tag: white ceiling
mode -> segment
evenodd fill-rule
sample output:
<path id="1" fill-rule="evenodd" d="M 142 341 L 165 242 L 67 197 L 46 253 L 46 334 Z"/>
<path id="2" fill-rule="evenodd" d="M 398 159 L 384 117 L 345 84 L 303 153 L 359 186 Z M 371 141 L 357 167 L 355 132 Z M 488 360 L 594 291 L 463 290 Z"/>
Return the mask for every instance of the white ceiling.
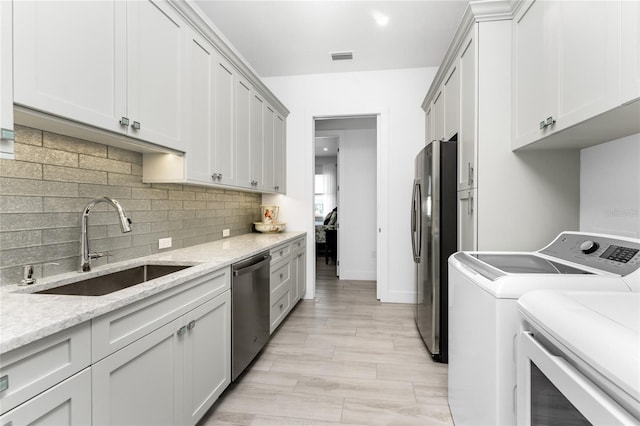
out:
<path id="1" fill-rule="evenodd" d="M 369 1 L 307 0 L 271 1 L 226 0 L 196 0 L 194 1 L 256 71 L 260 77 L 390 69 L 439 66 L 462 15 L 468 1 L 460 0 Z M 331 62 L 329 52 L 353 51 L 354 61 Z M 388 25 L 381 27 L 376 22 L 373 14 L 383 14 L 389 17 Z"/>
<path id="2" fill-rule="evenodd" d="M 337 152 L 339 140 L 338 136 L 335 136 L 335 131 L 348 130 L 354 130 L 377 129 L 377 118 L 374 116 L 354 116 L 352 117 L 346 117 L 319 119 L 315 119 L 315 157 L 333 157 L 337 156 Z"/>

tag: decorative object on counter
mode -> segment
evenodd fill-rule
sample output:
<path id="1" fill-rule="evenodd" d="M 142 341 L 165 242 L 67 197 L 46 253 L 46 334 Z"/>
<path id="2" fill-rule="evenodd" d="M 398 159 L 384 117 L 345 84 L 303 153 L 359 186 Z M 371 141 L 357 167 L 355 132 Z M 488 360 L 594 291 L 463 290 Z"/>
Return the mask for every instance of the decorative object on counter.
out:
<path id="1" fill-rule="evenodd" d="M 279 213 L 279 206 L 275 205 L 261 205 L 262 213 L 262 223 L 267 224 L 275 224 Z"/>
<path id="2" fill-rule="evenodd" d="M 286 223 L 280 223 L 276 222 L 272 223 L 254 222 L 255 229 L 259 232 L 266 233 L 275 233 L 279 232 L 284 231 L 286 227 Z"/>

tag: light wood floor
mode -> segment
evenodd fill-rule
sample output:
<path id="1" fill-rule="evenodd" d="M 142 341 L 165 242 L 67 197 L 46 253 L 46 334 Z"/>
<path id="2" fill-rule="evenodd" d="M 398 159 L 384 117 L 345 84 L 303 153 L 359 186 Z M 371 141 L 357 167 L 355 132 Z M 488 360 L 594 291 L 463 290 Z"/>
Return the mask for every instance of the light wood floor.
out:
<path id="1" fill-rule="evenodd" d="M 238 381 L 232 384 L 201 422 L 200 426 L 229 425 L 453 425 L 447 403 L 447 366 L 432 362 L 415 328 L 412 306 L 396 304 L 382 304 L 376 300 L 375 282 L 336 280 L 334 265 L 326 265 L 323 257 L 317 264 L 316 300 L 302 300 L 281 325 L 259 357 Z"/>

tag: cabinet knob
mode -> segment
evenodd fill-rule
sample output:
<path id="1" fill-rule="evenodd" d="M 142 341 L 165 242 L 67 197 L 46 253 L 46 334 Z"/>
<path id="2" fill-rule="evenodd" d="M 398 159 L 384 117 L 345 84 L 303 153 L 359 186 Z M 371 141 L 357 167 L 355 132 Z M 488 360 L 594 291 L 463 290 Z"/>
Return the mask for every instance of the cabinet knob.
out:
<path id="1" fill-rule="evenodd" d="M 121 126 L 128 126 L 130 122 L 128 118 L 126 117 L 121 117 L 120 121 L 119 122 Z"/>
<path id="2" fill-rule="evenodd" d="M 211 176 L 212 180 L 216 180 L 218 178 L 218 174 L 217 173 L 213 173 Z"/>
<path id="3" fill-rule="evenodd" d="M 221 180 L 223 176 L 220 172 L 217 176 L 218 180 Z"/>
<path id="4" fill-rule="evenodd" d="M 177 334 L 178 336 L 182 336 L 186 333 L 187 329 L 187 327 L 185 326 L 183 326 L 178 329 Z"/>
<path id="5" fill-rule="evenodd" d="M 193 330 L 191 329 L 195 328 L 196 322 L 197 321 L 193 320 L 188 323 L 187 328 L 189 330 Z"/>
<path id="6" fill-rule="evenodd" d="M 133 129 L 138 130 L 141 128 L 140 122 L 134 121 L 131 126 Z"/>
<path id="7" fill-rule="evenodd" d="M 283 306 L 285 305 L 281 304 L 279 306 L 280 310 L 283 310 Z"/>

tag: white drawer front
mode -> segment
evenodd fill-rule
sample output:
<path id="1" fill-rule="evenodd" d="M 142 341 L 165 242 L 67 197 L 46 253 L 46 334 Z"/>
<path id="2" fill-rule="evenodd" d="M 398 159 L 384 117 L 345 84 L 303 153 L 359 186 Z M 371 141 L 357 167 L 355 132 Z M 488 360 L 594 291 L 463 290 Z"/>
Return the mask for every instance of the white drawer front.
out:
<path id="1" fill-rule="evenodd" d="M 291 295 L 290 288 L 286 285 L 283 289 L 283 294 L 272 304 L 270 312 L 270 323 L 271 321 L 270 333 L 274 333 L 273 332 L 286 316 L 290 309 L 291 305 Z"/>
<path id="2" fill-rule="evenodd" d="M 92 320 L 92 360 L 95 362 L 133 342 L 165 324 L 173 320 L 199 305 L 229 289 L 230 285 L 230 273 L 228 267 L 203 276 L 183 285 Z"/>
<path id="3" fill-rule="evenodd" d="M 3 413 L 11 409 L 69 377 L 89 365 L 91 358 L 91 335 L 90 324 L 87 322 L 65 330 L 4 354 L 1 359 L 0 376 L 5 383 L 5 390 L 0 393 L 0 406 Z"/>
<path id="4" fill-rule="evenodd" d="M 272 294 L 284 285 L 289 283 L 291 278 L 291 261 L 286 261 L 280 263 L 271 265 L 270 280 L 270 288 Z"/>
<path id="5" fill-rule="evenodd" d="M 271 263 L 272 265 L 280 260 L 289 256 L 291 251 L 291 248 L 289 243 L 285 244 L 277 247 L 270 250 L 271 258 L 272 256 Z"/>
<path id="6" fill-rule="evenodd" d="M 292 242 L 291 245 L 291 251 L 294 252 L 296 252 L 305 249 L 306 244 L 305 243 L 305 238 L 303 237 Z"/>

